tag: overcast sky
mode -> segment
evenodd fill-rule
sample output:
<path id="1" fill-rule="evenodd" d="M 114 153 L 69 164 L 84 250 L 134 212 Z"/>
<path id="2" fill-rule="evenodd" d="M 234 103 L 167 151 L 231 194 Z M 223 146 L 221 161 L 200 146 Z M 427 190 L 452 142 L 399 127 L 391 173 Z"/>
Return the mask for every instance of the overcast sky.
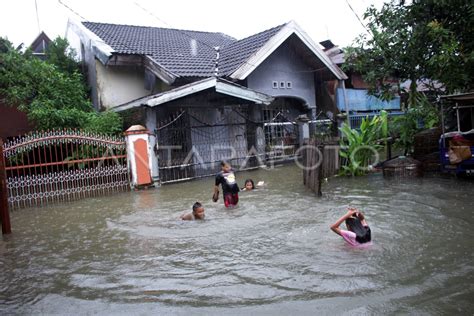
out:
<path id="1" fill-rule="evenodd" d="M 371 3 L 380 7 L 384 0 L 340 0 L 321 1 L 299 0 L 241 0 L 237 1 L 199 0 L 190 1 L 176 0 L 167 1 L 153 0 L 65 0 L 61 1 L 88 21 L 139 25 L 222 32 L 239 39 L 294 19 L 316 42 L 330 38 L 333 42 L 341 46 L 349 45 L 357 35 L 365 31 L 347 4 L 348 1 L 360 17 Z M 64 36 L 68 18 L 82 19 L 55 0 L 35 0 L 23 0 L 2 0 L 0 6 L 0 36 L 6 37 L 16 45 L 23 43 L 29 45 L 42 29 L 53 39 L 57 36 Z M 146 8 L 147 13 L 141 7 Z"/>

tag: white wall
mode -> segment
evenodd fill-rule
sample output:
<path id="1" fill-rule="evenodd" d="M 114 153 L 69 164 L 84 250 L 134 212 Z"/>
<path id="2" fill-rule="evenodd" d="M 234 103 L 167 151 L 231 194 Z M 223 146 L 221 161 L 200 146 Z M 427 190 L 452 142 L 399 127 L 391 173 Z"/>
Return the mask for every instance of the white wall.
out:
<path id="1" fill-rule="evenodd" d="M 279 47 L 248 76 L 247 81 L 247 87 L 272 96 L 294 97 L 305 100 L 309 108 L 316 108 L 314 73 L 311 72 L 311 68 L 302 61 L 302 57 L 296 54 L 289 46 L 286 41 Z M 279 88 L 273 88 L 273 82 L 277 82 Z M 289 81 L 291 84 L 291 88 L 287 88 L 286 85 Z M 286 87 L 280 88 L 280 83 L 284 83 Z"/>
<path id="2" fill-rule="evenodd" d="M 108 109 L 133 100 L 150 94 L 150 91 L 145 89 L 144 74 L 143 68 L 135 67 L 115 66 L 105 67 L 100 61 L 96 60 L 96 72 L 98 96 L 98 103 L 100 108 Z"/>

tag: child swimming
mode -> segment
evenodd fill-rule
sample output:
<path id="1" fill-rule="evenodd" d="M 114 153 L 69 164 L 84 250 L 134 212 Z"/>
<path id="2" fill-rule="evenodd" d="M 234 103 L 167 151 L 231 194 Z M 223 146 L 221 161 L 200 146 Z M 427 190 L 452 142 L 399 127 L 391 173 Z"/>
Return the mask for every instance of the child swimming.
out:
<path id="1" fill-rule="evenodd" d="M 250 191 L 256 189 L 257 187 L 261 187 L 264 186 L 264 181 L 260 181 L 255 185 L 253 180 L 251 179 L 246 179 L 243 188 L 241 188 L 241 191 Z"/>
<path id="2" fill-rule="evenodd" d="M 214 203 L 218 201 L 219 193 L 219 185 L 221 185 L 223 193 L 225 207 L 229 207 L 237 205 L 239 198 L 238 194 L 239 188 L 237 184 L 235 179 L 235 175 L 229 163 L 225 161 L 221 161 L 221 171 L 216 175 L 215 182 L 213 198 Z"/>
<path id="3" fill-rule="evenodd" d="M 204 208 L 200 202 L 195 202 L 192 208 L 192 212 L 191 213 L 183 214 L 180 218 L 183 220 L 203 220 L 205 216 L 204 212 L 205 212 Z"/>
<path id="4" fill-rule="evenodd" d="M 365 216 L 358 210 L 354 208 L 348 208 L 348 212 L 340 218 L 330 227 L 332 231 L 339 235 L 348 243 L 353 246 L 357 246 L 371 242 L 371 231 L 365 219 Z M 344 230 L 338 227 L 344 222 L 345 222 L 347 229 L 348 230 Z"/>

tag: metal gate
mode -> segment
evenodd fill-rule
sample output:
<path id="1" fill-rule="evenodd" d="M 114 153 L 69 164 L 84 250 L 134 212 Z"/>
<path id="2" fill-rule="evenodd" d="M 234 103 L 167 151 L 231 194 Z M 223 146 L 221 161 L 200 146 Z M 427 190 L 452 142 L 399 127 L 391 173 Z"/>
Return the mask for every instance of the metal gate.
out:
<path id="1" fill-rule="evenodd" d="M 75 200 L 87 197 L 103 195 L 114 192 L 129 190 L 129 175 L 126 158 L 126 141 L 121 137 L 104 136 L 75 130 L 54 130 L 56 131 L 36 132 L 5 142 L 3 149 L 7 179 L 8 201 L 11 208 L 17 208 L 49 204 L 54 202 Z"/>
<path id="2" fill-rule="evenodd" d="M 288 117 L 289 111 L 283 107 L 266 107 L 263 111 L 265 142 L 266 159 L 270 161 L 277 161 L 293 159 L 299 147 L 299 130 L 298 126 L 294 121 L 294 120 Z"/>
<path id="3" fill-rule="evenodd" d="M 247 108 L 243 107 L 229 107 L 216 108 L 189 108 L 171 113 L 168 118 L 159 123 L 156 134 L 158 144 L 159 170 L 161 183 L 168 183 L 187 180 L 215 175 L 220 168 L 219 164 L 220 160 L 229 160 L 235 169 L 244 170 L 255 168 L 257 164 L 252 158 L 253 153 L 249 153 L 248 139 L 255 136 L 255 131 L 249 128 Z"/>

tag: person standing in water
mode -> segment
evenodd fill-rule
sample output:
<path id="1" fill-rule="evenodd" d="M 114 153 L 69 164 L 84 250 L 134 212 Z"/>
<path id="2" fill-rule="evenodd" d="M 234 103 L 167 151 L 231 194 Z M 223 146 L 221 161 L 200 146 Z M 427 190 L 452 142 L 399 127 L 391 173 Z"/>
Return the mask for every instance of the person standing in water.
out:
<path id="1" fill-rule="evenodd" d="M 190 213 L 184 214 L 179 217 L 183 220 L 203 220 L 205 216 L 204 212 L 204 208 L 200 202 L 195 202 L 192 208 L 192 212 Z"/>
<path id="2" fill-rule="evenodd" d="M 221 171 L 216 175 L 214 188 L 213 201 L 217 203 L 219 196 L 219 186 L 222 186 L 225 207 L 230 207 L 238 205 L 239 195 L 238 197 L 239 188 L 236 182 L 235 175 L 230 164 L 225 161 L 221 161 Z"/>
<path id="3" fill-rule="evenodd" d="M 365 219 L 365 217 L 361 212 L 354 208 L 348 208 L 348 212 L 340 218 L 330 227 L 332 231 L 339 235 L 349 244 L 353 246 L 359 246 L 365 244 L 371 243 L 371 231 Z M 344 221 L 348 230 L 341 229 L 339 226 L 340 226 Z"/>

